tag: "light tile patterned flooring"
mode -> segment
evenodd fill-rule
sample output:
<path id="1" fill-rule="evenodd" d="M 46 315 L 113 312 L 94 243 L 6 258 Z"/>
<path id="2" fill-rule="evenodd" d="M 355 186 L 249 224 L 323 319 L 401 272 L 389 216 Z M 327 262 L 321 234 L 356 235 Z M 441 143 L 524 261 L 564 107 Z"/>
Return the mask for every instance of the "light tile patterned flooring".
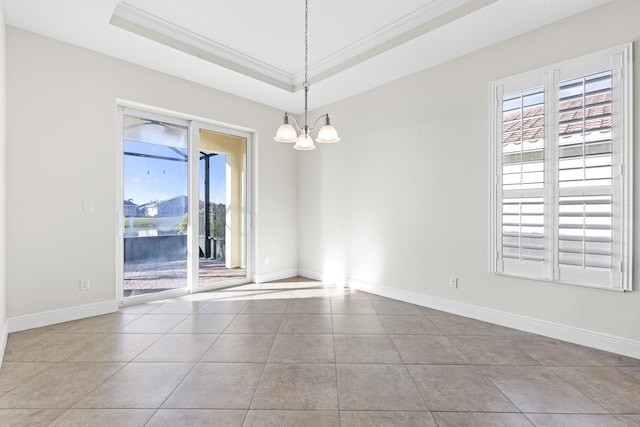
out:
<path id="1" fill-rule="evenodd" d="M 322 287 L 318 282 L 296 280 L 256 285 L 127 307 L 117 313 L 11 334 L 0 374 L 0 425 L 109 426 L 366 426 L 640 426 L 640 360 L 627 358 L 356 291 Z"/>

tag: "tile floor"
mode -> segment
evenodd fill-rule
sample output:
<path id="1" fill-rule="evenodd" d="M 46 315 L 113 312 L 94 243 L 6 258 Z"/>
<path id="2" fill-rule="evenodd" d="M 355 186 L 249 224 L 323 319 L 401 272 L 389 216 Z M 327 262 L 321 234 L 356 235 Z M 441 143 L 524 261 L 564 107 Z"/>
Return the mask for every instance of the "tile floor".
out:
<path id="1" fill-rule="evenodd" d="M 117 313 L 11 334 L 0 374 L 0 426 L 109 426 L 367 426 L 640 426 L 640 360 L 627 358 L 356 291 L 323 288 L 319 283 L 301 280 L 256 285 L 127 307 Z"/>

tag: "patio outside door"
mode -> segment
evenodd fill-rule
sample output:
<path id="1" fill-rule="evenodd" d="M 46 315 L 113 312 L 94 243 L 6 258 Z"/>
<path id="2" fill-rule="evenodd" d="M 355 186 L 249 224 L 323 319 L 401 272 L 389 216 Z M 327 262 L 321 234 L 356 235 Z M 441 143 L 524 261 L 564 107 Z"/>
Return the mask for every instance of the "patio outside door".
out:
<path id="1" fill-rule="evenodd" d="M 121 279 L 121 294 L 126 304 L 152 299 L 165 298 L 247 283 L 251 276 L 251 199 L 250 195 L 251 134 L 192 120 L 184 120 L 120 106 L 122 134 L 118 175 L 122 178 L 117 200 L 120 220 L 117 247 L 117 274 Z"/>
<path id="2" fill-rule="evenodd" d="M 247 193 L 246 189 L 247 137 L 218 131 L 208 128 L 198 127 L 197 134 L 199 157 L 199 200 L 198 204 L 199 220 L 198 250 L 199 254 L 198 271 L 198 287 L 217 287 L 221 284 L 234 284 L 247 281 Z"/>
<path id="3" fill-rule="evenodd" d="M 188 130 L 187 123 L 159 118 L 151 115 L 138 116 L 123 114 L 123 225 L 123 296 L 128 297 L 188 287 L 188 209 L 189 205 Z"/>

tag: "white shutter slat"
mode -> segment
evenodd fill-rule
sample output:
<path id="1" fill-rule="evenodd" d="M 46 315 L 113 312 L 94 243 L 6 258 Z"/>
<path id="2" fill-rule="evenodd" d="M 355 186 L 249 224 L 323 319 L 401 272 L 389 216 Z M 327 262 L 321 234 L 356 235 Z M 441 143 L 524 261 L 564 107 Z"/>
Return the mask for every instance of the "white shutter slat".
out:
<path id="1" fill-rule="evenodd" d="M 612 239 L 613 235 L 612 224 L 613 220 L 612 216 L 613 200 L 612 195 L 598 196 L 581 196 L 559 197 L 559 215 L 558 232 L 559 264 L 589 268 L 604 269 L 610 271 L 612 262 Z"/>
<path id="2" fill-rule="evenodd" d="M 528 198 L 513 198 L 503 199 L 502 239 L 501 244 L 503 257 L 513 260 L 528 261 L 537 261 L 541 263 L 544 259 L 544 199 L 540 197 L 530 197 Z"/>

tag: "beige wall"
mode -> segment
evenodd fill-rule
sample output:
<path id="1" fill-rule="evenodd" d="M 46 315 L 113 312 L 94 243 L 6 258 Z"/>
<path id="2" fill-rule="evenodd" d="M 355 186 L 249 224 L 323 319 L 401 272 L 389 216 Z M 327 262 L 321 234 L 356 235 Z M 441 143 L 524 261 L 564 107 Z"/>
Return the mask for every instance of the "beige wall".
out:
<path id="1" fill-rule="evenodd" d="M 244 194 L 244 187 L 243 182 L 246 175 L 245 169 L 246 155 L 246 139 L 241 137 L 227 135 L 201 129 L 200 136 L 200 149 L 226 155 L 226 220 L 225 264 L 226 268 L 246 267 L 244 239 L 245 232 L 243 228 Z"/>
<path id="2" fill-rule="evenodd" d="M 329 112 L 343 141 L 333 146 L 323 146 L 299 159 L 300 269 L 321 273 L 331 270 L 354 281 L 398 289 L 640 341 L 640 298 L 638 261 L 640 181 L 640 149 L 635 148 L 635 293 L 619 293 L 497 276 L 489 272 L 489 182 L 490 82 L 495 79 L 635 40 L 635 100 L 640 99 L 640 24 L 640 1 L 620 0 L 389 84 L 324 108 L 322 112 Z M 459 289 L 448 288 L 448 276 L 459 277 Z M 640 128 L 640 117 L 636 108 L 634 125 L 636 139 Z"/>
<path id="3" fill-rule="evenodd" d="M 7 142 L 7 220 L 10 225 L 7 232 L 7 310 L 10 318 L 115 299 L 116 179 L 116 98 L 124 99 L 255 130 L 254 223 L 256 259 L 270 254 L 270 264 L 256 263 L 256 274 L 264 275 L 297 269 L 297 221 L 296 152 L 272 141 L 272 135 L 281 120 L 281 112 L 265 106 L 15 28 L 7 27 L 7 107 L 8 111 Z M 94 200 L 95 213 L 81 214 L 82 200 Z M 91 292 L 80 292 L 78 280 L 84 277 L 91 278 Z"/>

